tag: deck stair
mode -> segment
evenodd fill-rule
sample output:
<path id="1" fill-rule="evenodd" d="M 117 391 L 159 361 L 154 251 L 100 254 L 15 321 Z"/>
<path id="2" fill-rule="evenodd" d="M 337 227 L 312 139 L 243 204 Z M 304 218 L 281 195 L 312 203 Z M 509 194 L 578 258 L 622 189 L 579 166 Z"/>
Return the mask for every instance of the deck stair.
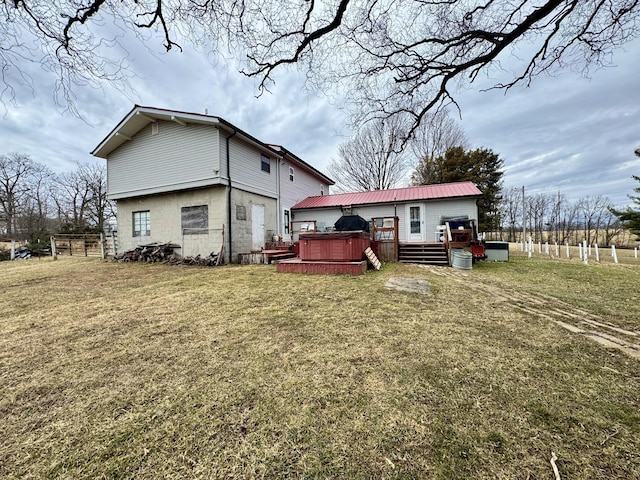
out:
<path id="1" fill-rule="evenodd" d="M 399 244 L 399 261 L 403 263 L 414 263 L 445 266 L 449 266 L 449 262 L 445 244 L 440 242 L 436 243 L 403 243 Z"/>

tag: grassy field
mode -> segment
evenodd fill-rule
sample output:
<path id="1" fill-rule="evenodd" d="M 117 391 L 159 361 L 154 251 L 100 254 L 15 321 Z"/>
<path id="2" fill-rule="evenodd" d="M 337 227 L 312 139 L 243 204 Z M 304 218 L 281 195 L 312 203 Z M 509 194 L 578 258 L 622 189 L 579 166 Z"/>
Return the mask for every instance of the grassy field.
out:
<path id="1" fill-rule="evenodd" d="M 554 451 L 562 479 L 640 479 L 640 359 L 633 356 L 640 333 L 640 265 L 583 265 L 578 261 L 553 261 L 512 255 L 510 263 L 481 263 L 470 271 L 391 264 L 361 277 L 336 277 L 277 274 L 273 266 L 193 268 L 69 259 L 0 262 L 0 478 L 147 478 L 313 478 L 554 479 L 550 458 Z M 430 282 L 427 294 L 386 289 L 389 279 L 411 279 Z M 622 340 L 627 352 L 595 342 L 608 337 Z"/>

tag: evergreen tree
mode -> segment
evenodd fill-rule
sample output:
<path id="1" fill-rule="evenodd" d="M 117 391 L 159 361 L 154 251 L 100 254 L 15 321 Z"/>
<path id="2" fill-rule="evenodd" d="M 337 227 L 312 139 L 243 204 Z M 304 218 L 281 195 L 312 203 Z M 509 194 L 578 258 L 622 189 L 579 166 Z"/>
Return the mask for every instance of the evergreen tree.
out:
<path id="1" fill-rule="evenodd" d="M 504 161 L 490 149 L 482 148 L 466 151 L 461 147 L 452 147 L 447 150 L 443 156 L 435 159 L 433 165 L 435 171 L 432 177 L 438 179 L 437 183 L 447 183 L 465 181 L 472 181 L 484 194 L 478 202 L 478 226 L 481 231 L 488 231 L 495 230 L 499 225 L 499 203 L 501 199 L 502 179 L 504 173 L 502 169 Z"/>
<path id="2" fill-rule="evenodd" d="M 640 237 L 640 210 L 635 210 L 629 207 L 625 211 L 619 211 L 614 209 L 610 209 L 613 214 L 618 217 L 625 227 L 629 229 L 631 232 Z M 633 191 L 639 195 L 629 195 L 629 198 L 633 200 L 634 203 L 640 206 L 640 186 L 635 188 Z M 635 181 L 640 182 L 640 176 L 633 175 L 632 177 Z M 637 157 L 640 157 L 640 147 L 634 152 Z"/>

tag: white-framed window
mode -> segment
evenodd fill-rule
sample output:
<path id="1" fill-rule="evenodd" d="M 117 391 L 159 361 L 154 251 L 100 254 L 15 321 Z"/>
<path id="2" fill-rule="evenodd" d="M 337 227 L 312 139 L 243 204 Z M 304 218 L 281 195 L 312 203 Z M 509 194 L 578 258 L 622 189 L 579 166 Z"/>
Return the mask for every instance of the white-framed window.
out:
<path id="1" fill-rule="evenodd" d="M 324 196 L 325 192 L 324 186 L 325 185 L 321 184 L 320 189 L 320 195 L 323 196 Z"/>
<path id="2" fill-rule="evenodd" d="M 133 224 L 133 237 L 144 236 L 150 236 L 150 211 L 146 211 L 139 211 L 133 212 L 132 216 Z"/>
<path id="3" fill-rule="evenodd" d="M 261 155 L 261 169 L 263 172 L 270 173 L 271 162 L 270 158 L 264 155 Z"/>
<path id="4" fill-rule="evenodd" d="M 294 180 L 294 169 L 291 165 L 289 168 L 289 179 L 292 183 Z"/>
<path id="5" fill-rule="evenodd" d="M 208 205 L 199 205 L 197 206 L 181 207 L 181 222 L 183 234 L 189 235 L 192 234 L 208 234 Z"/>

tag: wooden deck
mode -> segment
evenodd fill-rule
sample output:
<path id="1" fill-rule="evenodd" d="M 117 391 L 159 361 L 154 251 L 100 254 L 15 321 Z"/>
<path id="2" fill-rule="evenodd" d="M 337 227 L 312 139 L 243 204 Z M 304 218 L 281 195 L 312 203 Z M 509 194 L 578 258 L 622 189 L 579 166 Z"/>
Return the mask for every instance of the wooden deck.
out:
<path id="1" fill-rule="evenodd" d="M 276 262 L 276 271 L 280 273 L 324 274 L 335 275 L 353 275 L 355 276 L 364 274 L 367 270 L 367 261 L 342 262 L 320 261 L 304 261 L 297 258 L 281 260 Z"/>

